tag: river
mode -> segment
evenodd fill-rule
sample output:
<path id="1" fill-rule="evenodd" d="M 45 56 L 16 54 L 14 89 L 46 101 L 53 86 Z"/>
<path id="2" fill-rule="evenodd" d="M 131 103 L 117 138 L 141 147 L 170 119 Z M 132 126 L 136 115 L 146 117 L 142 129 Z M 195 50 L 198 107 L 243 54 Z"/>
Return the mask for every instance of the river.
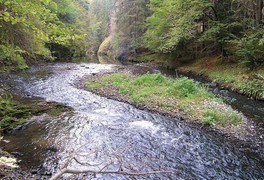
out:
<path id="1" fill-rule="evenodd" d="M 47 100 L 63 103 L 75 109 L 59 118 L 47 119 L 43 116 L 41 120 L 13 133 L 3 136 L 7 143 L 0 144 L 4 149 L 17 154 L 21 165 L 25 170 L 43 168 L 43 174 L 54 173 L 66 165 L 78 169 L 85 169 L 90 168 L 94 170 L 116 170 L 120 168 L 124 171 L 135 172 L 162 171 L 171 171 L 171 173 L 162 173 L 151 175 L 134 177 L 138 179 L 263 179 L 264 173 L 261 163 L 241 152 L 224 140 L 205 133 L 198 128 L 189 126 L 177 119 L 171 118 L 137 109 L 131 105 L 101 97 L 87 91 L 77 88 L 78 81 L 86 76 L 103 71 L 110 71 L 114 65 L 108 65 L 88 63 L 56 63 L 46 65 L 34 66 L 28 71 L 26 76 L 14 76 L 13 91 L 23 96 L 34 98 L 43 98 Z M 132 179 L 132 177 L 111 174 L 97 175 L 92 174 L 84 177 L 75 175 L 74 179 Z M 36 75 L 41 71 L 50 72 L 41 77 Z M 83 163 L 78 163 L 73 159 L 74 157 Z M 70 175 L 63 175 L 67 179 Z"/>

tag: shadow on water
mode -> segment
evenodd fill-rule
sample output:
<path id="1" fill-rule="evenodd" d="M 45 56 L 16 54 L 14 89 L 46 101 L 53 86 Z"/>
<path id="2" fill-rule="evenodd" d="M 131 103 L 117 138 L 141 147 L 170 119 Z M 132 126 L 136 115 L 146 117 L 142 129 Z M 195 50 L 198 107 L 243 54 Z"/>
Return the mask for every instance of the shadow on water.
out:
<path id="1" fill-rule="evenodd" d="M 186 125 L 178 120 L 140 110 L 130 105 L 101 97 L 87 91 L 78 88 L 74 85 L 84 76 L 103 71 L 108 71 L 112 69 L 113 65 L 63 63 L 51 64 L 41 68 L 36 66 L 29 70 L 33 72 L 43 68 L 52 71 L 47 77 L 19 77 L 19 82 L 16 86 L 22 93 L 32 97 L 40 97 L 52 101 L 63 103 L 74 108 L 74 112 L 52 120 L 39 122 L 19 131 L 5 135 L 4 139 L 10 143 L 1 142 L 1 146 L 10 152 L 15 151 L 21 161 L 20 165 L 26 169 L 30 169 L 41 166 L 52 173 L 65 165 L 70 158 L 75 157 L 81 162 L 90 163 L 89 168 L 97 170 L 105 166 L 107 170 L 118 170 L 121 165 L 123 171 L 143 171 L 164 170 L 174 172 L 167 174 L 146 175 L 145 179 L 260 179 L 264 178 L 263 166 L 256 160 L 239 151 L 221 139 L 205 134 L 198 129 Z M 95 179 L 127 179 L 122 176 L 116 175 L 96 175 Z M 85 167 L 74 161 L 70 161 L 67 166 L 81 169 Z M 86 176 L 88 180 L 94 176 Z"/>

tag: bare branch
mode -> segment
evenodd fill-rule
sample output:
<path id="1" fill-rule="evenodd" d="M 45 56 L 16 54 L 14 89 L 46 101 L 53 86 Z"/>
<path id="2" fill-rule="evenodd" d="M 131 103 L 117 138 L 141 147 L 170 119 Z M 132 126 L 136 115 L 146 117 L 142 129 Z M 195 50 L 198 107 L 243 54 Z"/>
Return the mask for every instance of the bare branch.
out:
<path id="1" fill-rule="evenodd" d="M 103 164 L 103 162 L 95 164 L 85 162 L 81 162 L 80 160 L 75 157 L 72 159 L 75 160 L 78 164 L 86 166 L 98 166 Z"/>
<path id="2" fill-rule="evenodd" d="M 166 173 L 174 173 L 171 171 L 159 171 L 141 172 L 134 172 L 116 171 L 99 171 L 88 169 L 83 169 L 83 170 L 68 168 L 64 168 L 49 179 L 50 180 L 55 180 L 59 178 L 62 175 L 66 173 L 77 174 L 87 173 L 96 174 L 115 174 L 127 176 L 142 176 L 155 174 Z"/>

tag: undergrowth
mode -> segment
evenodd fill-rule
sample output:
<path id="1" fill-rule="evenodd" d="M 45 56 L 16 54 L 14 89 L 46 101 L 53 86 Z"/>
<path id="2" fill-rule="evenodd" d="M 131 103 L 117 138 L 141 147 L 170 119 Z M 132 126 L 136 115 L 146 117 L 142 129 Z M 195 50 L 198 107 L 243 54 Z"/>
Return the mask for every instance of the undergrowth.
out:
<path id="1" fill-rule="evenodd" d="M 136 103 L 142 103 L 151 106 L 165 106 L 159 108 L 164 109 L 166 105 L 166 103 L 160 103 L 160 99 L 164 99 L 169 105 L 172 100 L 178 103 L 175 105 L 174 109 L 180 109 L 189 114 L 195 118 L 200 120 L 204 124 L 209 125 L 222 124 L 220 125 L 231 124 L 237 124 L 242 121 L 242 115 L 237 112 L 233 110 L 231 110 L 226 104 L 226 108 L 218 109 L 218 106 L 224 107 L 224 104 L 221 99 L 218 98 L 204 87 L 190 79 L 186 78 L 170 79 L 159 73 L 155 74 L 149 74 L 149 73 L 133 78 L 129 77 L 127 74 L 121 73 L 113 73 L 115 74 L 106 75 L 99 79 L 94 82 L 89 82 L 86 84 L 86 88 L 95 90 L 101 88 L 112 86 L 118 88 L 120 94 L 128 96 L 130 99 Z M 155 102 L 154 97 L 160 97 Z M 206 104 L 201 104 L 206 101 Z"/>
<path id="2" fill-rule="evenodd" d="M 192 64 L 189 64 L 184 66 L 178 67 L 179 70 L 184 71 L 191 71 L 198 74 L 206 75 L 209 79 L 222 85 L 230 89 L 247 95 L 248 96 L 254 97 L 257 99 L 264 99 L 264 67 L 261 67 L 253 71 L 248 69 L 246 66 L 229 63 L 230 64 L 225 64 L 221 63 L 219 59 L 214 58 L 212 59 L 202 59 Z"/>

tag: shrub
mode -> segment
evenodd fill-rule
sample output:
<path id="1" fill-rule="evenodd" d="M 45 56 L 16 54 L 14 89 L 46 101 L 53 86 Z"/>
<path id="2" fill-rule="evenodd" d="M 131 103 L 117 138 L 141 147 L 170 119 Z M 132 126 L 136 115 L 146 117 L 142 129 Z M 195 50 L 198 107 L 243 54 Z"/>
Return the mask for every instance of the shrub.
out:
<path id="1" fill-rule="evenodd" d="M 258 32 L 247 37 L 242 38 L 241 40 L 237 40 L 237 43 L 239 48 L 236 52 L 237 55 L 242 58 L 241 63 L 247 65 L 250 69 L 251 70 L 255 69 L 259 66 L 264 65 L 263 56 L 264 45 L 260 43 L 260 39 L 262 35 L 261 36 Z"/>

